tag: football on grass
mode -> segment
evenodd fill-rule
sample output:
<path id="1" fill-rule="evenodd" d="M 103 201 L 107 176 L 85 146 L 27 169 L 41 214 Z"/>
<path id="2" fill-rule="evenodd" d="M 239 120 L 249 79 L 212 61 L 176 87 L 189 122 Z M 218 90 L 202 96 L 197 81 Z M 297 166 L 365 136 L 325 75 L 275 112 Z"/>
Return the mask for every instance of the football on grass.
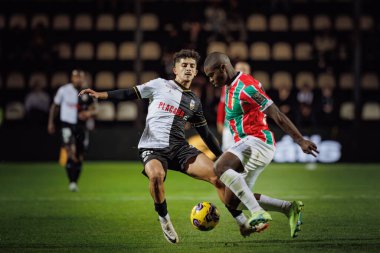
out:
<path id="1" fill-rule="evenodd" d="M 209 231 L 215 228 L 215 227 L 218 223 L 220 218 L 220 214 L 219 211 L 216 206 L 209 202 L 201 202 L 194 206 L 191 212 L 190 217 L 191 222 L 194 228 L 195 228 L 201 231 Z"/>

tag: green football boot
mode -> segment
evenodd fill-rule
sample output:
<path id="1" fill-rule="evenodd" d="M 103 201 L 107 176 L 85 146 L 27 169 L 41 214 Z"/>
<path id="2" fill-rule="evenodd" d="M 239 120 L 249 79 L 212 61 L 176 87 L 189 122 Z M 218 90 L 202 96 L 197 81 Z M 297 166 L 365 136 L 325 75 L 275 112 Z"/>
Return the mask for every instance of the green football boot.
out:
<path id="1" fill-rule="evenodd" d="M 259 210 L 261 211 L 254 212 L 248 220 L 248 224 L 253 227 L 254 227 L 262 223 L 269 223 L 267 222 L 272 220 L 272 219 L 270 214 L 264 210 Z"/>
<path id="2" fill-rule="evenodd" d="M 294 238 L 298 236 L 298 232 L 301 231 L 302 217 L 302 212 L 304 205 L 302 201 L 293 201 L 291 204 L 288 216 L 289 220 L 290 230 L 291 238 Z"/>

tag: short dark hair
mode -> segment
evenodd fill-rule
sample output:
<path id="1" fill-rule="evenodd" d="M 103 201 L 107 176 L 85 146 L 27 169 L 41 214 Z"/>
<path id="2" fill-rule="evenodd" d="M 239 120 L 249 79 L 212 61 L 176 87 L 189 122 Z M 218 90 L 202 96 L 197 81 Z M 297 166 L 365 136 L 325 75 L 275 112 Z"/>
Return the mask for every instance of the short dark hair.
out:
<path id="1" fill-rule="evenodd" d="M 201 57 L 200 57 L 199 53 L 194 50 L 190 49 L 183 49 L 178 52 L 175 53 L 173 57 L 173 67 L 178 61 L 179 63 L 180 59 L 189 58 L 194 59 L 196 61 L 197 65 L 199 61 Z"/>

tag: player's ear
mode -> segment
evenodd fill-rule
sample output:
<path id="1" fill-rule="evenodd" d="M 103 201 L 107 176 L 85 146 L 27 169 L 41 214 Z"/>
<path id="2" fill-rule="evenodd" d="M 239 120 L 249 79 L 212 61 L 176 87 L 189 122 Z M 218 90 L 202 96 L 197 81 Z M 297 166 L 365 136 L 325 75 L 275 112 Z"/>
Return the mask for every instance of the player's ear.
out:
<path id="1" fill-rule="evenodd" d="M 177 73 L 176 66 L 174 65 L 172 70 L 175 75 L 177 75 Z"/>

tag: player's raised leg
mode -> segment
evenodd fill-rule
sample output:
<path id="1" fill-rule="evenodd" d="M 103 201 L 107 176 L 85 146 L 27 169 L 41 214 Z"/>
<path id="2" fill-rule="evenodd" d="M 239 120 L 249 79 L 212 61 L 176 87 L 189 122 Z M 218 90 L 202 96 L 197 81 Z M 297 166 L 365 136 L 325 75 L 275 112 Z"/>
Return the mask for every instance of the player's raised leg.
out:
<path id="1" fill-rule="evenodd" d="M 145 166 L 145 172 L 149 179 L 149 185 L 150 193 L 154 201 L 155 209 L 159 216 L 159 220 L 166 240 L 171 243 L 179 243 L 179 238 L 174 228 L 170 219 L 167 209 L 166 199 L 165 198 L 164 181 L 166 173 L 160 161 L 156 159 L 151 159 Z"/>

